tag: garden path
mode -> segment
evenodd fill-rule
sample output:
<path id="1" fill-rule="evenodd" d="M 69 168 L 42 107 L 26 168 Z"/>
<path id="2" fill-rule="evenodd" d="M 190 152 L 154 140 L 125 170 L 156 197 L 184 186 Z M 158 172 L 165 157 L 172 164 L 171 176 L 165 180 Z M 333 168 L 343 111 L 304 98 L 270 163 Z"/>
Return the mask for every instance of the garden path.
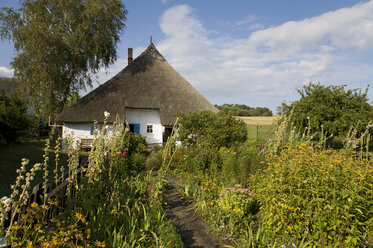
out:
<path id="1" fill-rule="evenodd" d="M 166 213 L 168 217 L 173 219 L 179 231 L 181 237 L 184 243 L 184 247 L 199 248 L 205 247 L 210 248 L 226 247 L 220 238 L 210 234 L 211 232 L 210 228 L 203 222 L 199 214 L 195 212 L 193 208 L 193 204 L 187 202 L 183 200 L 181 194 L 177 192 L 176 188 L 180 184 L 177 179 L 171 176 L 167 176 L 166 178 L 168 181 L 169 186 L 165 193 L 165 200 L 167 204 L 165 207 Z"/>

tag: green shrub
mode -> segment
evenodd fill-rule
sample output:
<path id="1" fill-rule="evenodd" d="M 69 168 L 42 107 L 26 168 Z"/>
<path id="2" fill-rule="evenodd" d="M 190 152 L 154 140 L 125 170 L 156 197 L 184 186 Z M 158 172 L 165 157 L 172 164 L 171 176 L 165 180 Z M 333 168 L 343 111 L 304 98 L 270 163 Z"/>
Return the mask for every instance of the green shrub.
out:
<path id="1" fill-rule="evenodd" d="M 162 155 L 163 151 L 162 148 L 157 146 L 153 149 L 148 158 L 146 161 L 146 169 L 149 170 L 157 171 L 161 168 L 162 164 Z"/>
<path id="2" fill-rule="evenodd" d="M 231 147 L 235 145 L 241 144 L 247 140 L 247 128 L 244 122 L 236 118 L 230 113 L 224 112 L 220 112 L 216 114 L 208 111 L 202 111 L 198 113 L 191 113 L 182 116 L 178 133 L 180 139 L 185 146 L 207 147 L 219 149 L 221 147 Z"/>
<path id="3" fill-rule="evenodd" d="M 303 238 L 314 246 L 323 247 L 367 247 L 372 244 L 373 234 L 373 168 L 371 162 L 364 160 L 357 160 L 343 153 L 330 150 L 324 151 L 317 150 L 313 147 L 302 144 L 301 146 L 285 147 L 279 155 L 268 155 L 266 162 L 267 169 L 260 170 L 252 178 L 252 186 L 261 204 L 259 216 L 261 222 L 269 237 L 283 244 L 289 242 L 299 244 Z"/>
<path id="4" fill-rule="evenodd" d="M 236 183 L 245 184 L 248 182 L 249 176 L 255 172 L 260 165 L 260 163 L 263 159 L 263 155 L 261 154 L 259 149 L 255 146 L 247 143 L 241 146 L 229 149 L 222 147 L 219 152 L 221 161 L 221 167 L 222 177 L 223 181 L 227 183 L 232 185 Z"/>
<path id="5" fill-rule="evenodd" d="M 294 124 L 298 131 L 302 132 L 306 128 L 310 128 L 313 133 L 323 130 L 327 136 L 331 136 L 327 140 L 329 148 L 333 140 L 333 137 L 346 135 L 349 129 L 353 126 L 357 127 L 359 132 L 363 132 L 373 118 L 373 108 L 368 102 L 368 87 L 364 92 L 360 89 L 345 89 L 347 86 L 339 85 L 334 85 L 324 86 L 319 83 L 317 84 L 310 83 L 297 91 L 300 95 L 300 99 L 291 103 L 290 105 L 283 103 L 279 110 L 283 114 L 289 115 L 293 111 L 290 122 Z"/>
<path id="6" fill-rule="evenodd" d="M 6 143 L 15 142 L 17 137 L 17 132 L 29 128 L 31 125 L 31 118 L 28 114 L 27 116 L 25 104 L 19 97 L 15 96 L 9 99 L 2 90 L 0 92 L 0 140 L 2 136 L 4 139 L 5 137 Z"/>

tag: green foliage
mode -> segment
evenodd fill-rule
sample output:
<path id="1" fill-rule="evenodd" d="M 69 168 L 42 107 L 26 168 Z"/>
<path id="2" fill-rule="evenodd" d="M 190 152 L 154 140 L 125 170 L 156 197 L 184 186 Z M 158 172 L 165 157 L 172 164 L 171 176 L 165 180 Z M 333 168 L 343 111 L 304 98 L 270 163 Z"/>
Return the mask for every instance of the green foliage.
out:
<path id="1" fill-rule="evenodd" d="M 162 155 L 163 151 L 161 147 L 157 146 L 151 151 L 151 152 L 146 162 L 146 169 L 149 170 L 157 171 L 161 168 L 162 164 Z"/>
<path id="2" fill-rule="evenodd" d="M 81 98 L 79 94 L 76 92 L 72 92 L 69 98 L 68 97 L 68 101 L 65 104 L 63 108 L 63 110 L 65 110 L 72 106 L 73 105 Z"/>
<path id="3" fill-rule="evenodd" d="M 296 101 L 289 105 L 283 103 L 279 111 L 283 114 L 289 115 L 291 111 L 293 111 L 290 122 L 299 130 L 303 131 L 309 124 L 313 132 L 320 132 L 322 129 L 327 132 L 327 135 L 333 134 L 335 136 L 345 136 L 351 127 L 359 125 L 359 131 L 365 128 L 373 118 L 373 108 L 369 105 L 367 96 L 368 88 L 363 92 L 360 89 L 346 90 L 344 86 L 324 86 L 320 84 L 315 84 L 311 83 L 298 90 L 301 97 L 300 100 Z"/>
<path id="4" fill-rule="evenodd" d="M 247 129 L 244 122 L 235 118 L 231 113 L 224 112 L 220 112 L 216 114 L 208 111 L 202 111 L 198 113 L 191 113 L 182 116 L 182 120 L 180 122 L 180 126 L 178 130 L 179 139 L 183 142 L 184 145 L 191 146 L 195 145 L 198 147 L 212 147 L 216 148 L 225 147 L 231 147 L 234 145 L 240 144 L 246 141 L 247 137 Z"/>
<path id="5" fill-rule="evenodd" d="M 221 148 L 219 152 L 220 156 L 221 165 L 222 181 L 228 184 L 238 183 L 241 184 L 246 184 L 250 175 L 254 173 L 260 168 L 260 164 L 264 157 L 260 152 L 259 148 L 251 144 L 245 143 L 244 145 L 237 147 L 233 149 Z"/>
<path id="6" fill-rule="evenodd" d="M 299 244 L 303 239 L 318 247 L 369 247 L 368 241 L 372 242 L 373 218 L 373 168 L 371 163 L 365 160 L 357 160 L 343 153 L 330 150 L 324 151 L 316 150 L 312 146 L 303 145 L 293 147 L 285 147 L 279 155 L 268 154 L 266 162 L 268 168 L 260 171 L 252 177 L 251 185 L 261 204 L 259 216 L 261 222 L 268 235 L 279 243 L 285 243 L 289 242 Z"/>
<path id="7" fill-rule="evenodd" d="M 215 105 L 219 110 L 227 112 L 230 112 L 234 115 L 239 116 L 272 116 L 273 114 L 271 110 L 270 110 L 266 107 L 260 107 L 252 108 L 243 104 L 224 104 L 222 105 Z"/>
<path id="8" fill-rule="evenodd" d="M 0 13 L 0 38 L 13 41 L 16 53 L 11 64 L 15 71 L 15 75 L 25 92 L 30 95 L 36 112 L 41 116 L 46 117 L 60 113 L 73 93 L 92 85 L 92 74 L 96 73 L 101 67 L 106 67 L 116 60 L 116 48 L 119 41 L 120 33 L 125 26 L 126 12 L 123 3 L 119 0 L 76 0 L 70 1 L 48 0 L 22 0 L 20 9 L 3 8 Z"/>
<path id="9" fill-rule="evenodd" d="M 11 97 L 11 99 L 8 98 L 3 91 L 0 91 L 0 138 L 4 137 L 7 143 L 11 142 L 15 142 L 17 137 L 17 131 L 23 130 L 29 128 L 31 124 L 31 117 L 27 115 L 26 110 L 25 103 L 21 99 L 16 96 Z"/>
<path id="10" fill-rule="evenodd" d="M 102 131 L 96 134 L 89 157 L 89 164 L 82 175 L 77 178 L 77 167 L 78 159 L 76 155 L 77 151 L 73 146 L 72 139 L 68 139 L 68 172 L 66 198 L 64 199 L 65 190 L 60 191 L 61 195 L 53 199 L 49 198 L 47 202 L 40 206 L 36 203 L 27 206 L 28 192 L 36 171 L 41 169 L 41 164 L 36 164 L 30 173 L 26 173 L 26 167 L 30 161 L 24 159 L 13 189 L 13 193 L 7 202 L 0 200 L 0 209 L 1 215 L 0 222 L 1 228 L 6 216 L 6 211 L 11 211 L 11 222 L 9 230 L 6 234 L 8 244 L 13 247 L 157 247 L 183 247 L 181 239 L 171 221 L 165 219 L 165 213 L 158 198 L 163 186 L 158 183 L 163 182 L 163 178 L 153 176 L 149 173 L 142 171 L 145 163 L 145 155 L 142 148 L 142 140 L 125 131 L 124 125 L 120 124 L 113 127 L 114 131 L 109 135 L 105 130 L 105 122 Z M 0 234 L 5 235 L 5 231 L 0 228 Z M 48 160 L 48 153 L 45 153 L 44 160 Z M 60 202 L 62 198 L 64 203 L 62 210 Z M 56 162 L 56 172 L 60 168 Z M 18 214 L 18 222 L 13 221 Z M 48 221 L 46 216 L 54 218 Z M 56 213 L 57 208 L 62 211 Z"/>
<path id="11" fill-rule="evenodd" d="M 129 137 L 128 146 L 128 150 L 129 154 L 136 153 L 146 154 L 146 148 L 147 146 L 146 139 L 144 136 L 135 134 L 131 132 L 128 132 L 127 136 Z"/>

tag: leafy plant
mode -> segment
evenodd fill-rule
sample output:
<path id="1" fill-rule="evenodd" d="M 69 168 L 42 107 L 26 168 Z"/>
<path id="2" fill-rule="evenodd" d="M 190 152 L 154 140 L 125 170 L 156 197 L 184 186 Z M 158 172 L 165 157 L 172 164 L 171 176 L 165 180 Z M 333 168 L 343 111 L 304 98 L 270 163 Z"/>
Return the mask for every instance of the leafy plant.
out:
<path id="1" fill-rule="evenodd" d="M 207 147 L 219 149 L 221 147 L 230 147 L 245 142 L 247 138 L 247 129 L 244 122 L 234 117 L 231 113 L 221 112 L 215 114 L 208 111 L 202 111 L 198 113 L 190 113 L 181 117 L 180 125 L 177 133 L 183 144 L 187 146 Z"/>
<path id="2" fill-rule="evenodd" d="M 259 214 L 260 220 L 270 237 L 281 242 L 290 241 L 298 245 L 306 233 L 305 240 L 316 246 L 333 247 L 340 246 L 354 247 L 365 244 L 372 237 L 373 199 L 372 193 L 373 187 L 372 164 L 365 160 L 357 160 L 352 156 L 348 156 L 344 153 L 331 150 L 318 150 L 311 146 L 304 144 L 299 146 L 285 147 L 279 155 L 269 154 L 266 162 L 267 168 L 259 171 L 252 177 L 251 185 L 257 195 L 261 205 Z"/>
<path id="3" fill-rule="evenodd" d="M 317 84 L 310 83 L 297 91 L 300 95 L 300 99 L 288 105 L 284 103 L 280 109 L 281 114 L 289 115 L 291 111 L 293 111 L 290 122 L 299 130 L 303 131 L 309 125 L 313 132 L 321 132 L 322 128 L 328 138 L 328 146 L 330 146 L 334 136 L 345 136 L 351 127 L 360 123 L 358 132 L 365 128 L 373 118 L 373 107 L 369 105 L 367 96 L 368 88 L 363 92 L 359 89 L 346 90 L 344 86 L 324 86 L 319 83 Z"/>
<path id="4" fill-rule="evenodd" d="M 31 121 L 31 117 L 27 114 L 26 107 L 25 103 L 21 99 L 16 96 L 14 96 L 9 99 L 2 90 L 0 93 L 0 138 L 4 137 L 7 143 L 15 142 L 17 137 L 17 131 L 24 130 L 30 127 L 32 123 Z"/>

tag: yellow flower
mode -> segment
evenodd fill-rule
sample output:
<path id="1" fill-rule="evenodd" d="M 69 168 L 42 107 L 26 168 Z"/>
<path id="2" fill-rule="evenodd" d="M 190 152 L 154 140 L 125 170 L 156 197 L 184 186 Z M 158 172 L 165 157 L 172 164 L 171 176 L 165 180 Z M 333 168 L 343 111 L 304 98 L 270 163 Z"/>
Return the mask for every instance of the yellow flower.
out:
<path id="1" fill-rule="evenodd" d="M 294 229 L 289 225 L 288 228 L 290 230 Z"/>
<path id="2" fill-rule="evenodd" d="M 212 215 L 213 216 L 215 216 L 214 212 Z"/>
<path id="3" fill-rule="evenodd" d="M 294 207 L 288 207 L 289 210 L 294 210 Z"/>
<path id="4" fill-rule="evenodd" d="M 21 247 L 22 243 L 20 242 L 12 244 L 12 247 Z"/>
<path id="5" fill-rule="evenodd" d="M 14 231 L 13 230 L 15 231 L 20 229 L 20 226 L 18 225 L 13 225 L 15 226 L 11 226 L 10 229 L 10 230 Z"/>
<path id="6" fill-rule="evenodd" d="M 28 242 L 26 247 L 29 248 L 34 248 L 35 247 L 31 241 Z"/>
<path id="7" fill-rule="evenodd" d="M 31 205 L 32 208 L 34 208 L 38 206 L 39 205 L 35 202 L 34 201 Z"/>
<path id="8" fill-rule="evenodd" d="M 101 247 L 105 247 L 105 242 L 101 242 L 97 241 L 95 243 L 96 246 Z"/>
<path id="9" fill-rule="evenodd" d="M 55 246 L 59 245 L 61 242 L 57 239 L 59 238 L 53 237 L 51 243 L 52 241 L 52 245 Z"/>
<path id="10" fill-rule="evenodd" d="M 34 226 L 34 230 L 39 230 L 41 226 L 40 224 L 35 224 Z"/>
<path id="11" fill-rule="evenodd" d="M 209 204 L 214 205 L 214 203 L 212 202 Z"/>
<path id="12" fill-rule="evenodd" d="M 87 232 L 87 239 L 90 239 L 91 235 L 91 229 L 87 229 L 86 234 Z"/>
<path id="13" fill-rule="evenodd" d="M 46 241 L 42 242 L 41 247 L 44 248 L 48 248 L 53 247 L 52 244 L 51 244 L 48 242 L 44 242 Z"/>
<path id="14" fill-rule="evenodd" d="M 80 221 L 84 223 L 85 223 L 85 217 L 80 213 L 76 213 L 75 215 L 78 221 Z"/>

